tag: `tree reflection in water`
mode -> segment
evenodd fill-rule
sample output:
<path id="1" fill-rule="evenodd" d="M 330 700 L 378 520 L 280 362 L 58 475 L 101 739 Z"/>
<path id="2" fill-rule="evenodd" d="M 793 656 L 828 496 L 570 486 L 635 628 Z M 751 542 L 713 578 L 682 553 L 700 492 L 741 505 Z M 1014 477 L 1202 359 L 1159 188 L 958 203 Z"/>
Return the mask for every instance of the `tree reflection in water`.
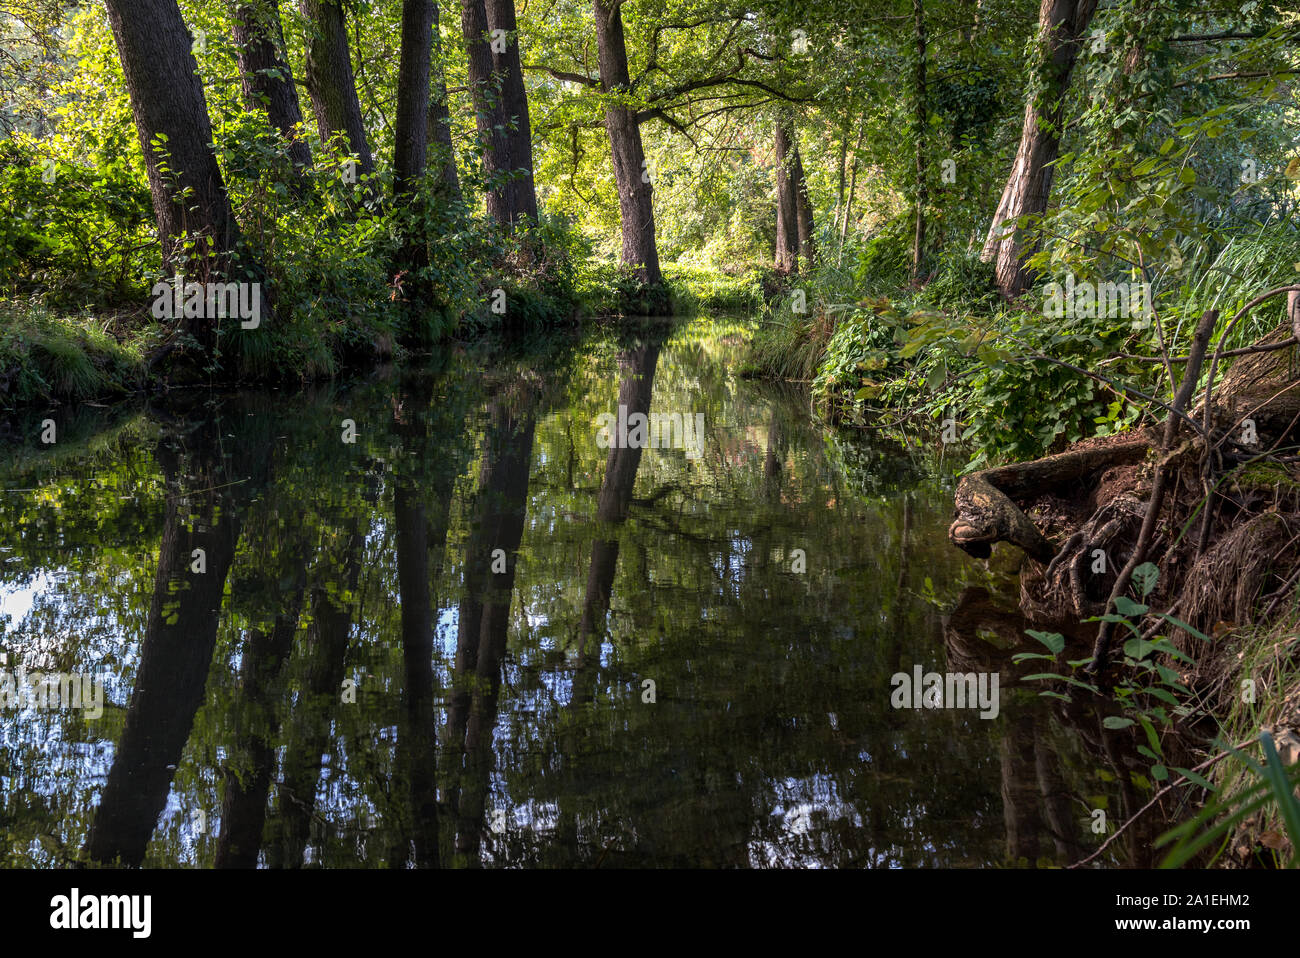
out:
<path id="1" fill-rule="evenodd" d="M 59 449 L 19 448 L 2 474 L 0 595 L 13 610 L 0 638 L 10 662 L 107 673 L 110 707 L 97 723 L 77 713 L 18 713 L 0 749 L 1 823 L 10 866 L 87 862 L 214 867 L 739 866 L 961 866 L 1072 861 L 1096 848 L 1088 811 L 1104 801 L 1115 819 L 1145 802 L 1125 740 L 1106 735 L 1095 712 L 1058 710 L 1016 682 L 1009 660 L 1025 626 L 990 593 L 990 574 L 946 543 L 951 482 L 916 454 L 835 432 L 810 418 L 805 395 L 736 378 L 738 327 L 718 320 L 631 338 L 512 347 L 299 394 L 210 395 L 69 430 Z M 984 722 L 973 711 L 891 709 L 891 675 L 918 665 L 938 671 L 1001 671 L 1003 699 L 998 719 Z M 679 449 L 600 448 L 596 418 L 622 405 L 632 411 L 705 416 L 703 457 Z M 1108 864 L 1144 865 L 1153 824 L 1107 851 Z M 340 441 L 342 419 L 357 422 L 357 443 Z M 204 549 L 206 571 L 191 572 L 194 549 Z"/>

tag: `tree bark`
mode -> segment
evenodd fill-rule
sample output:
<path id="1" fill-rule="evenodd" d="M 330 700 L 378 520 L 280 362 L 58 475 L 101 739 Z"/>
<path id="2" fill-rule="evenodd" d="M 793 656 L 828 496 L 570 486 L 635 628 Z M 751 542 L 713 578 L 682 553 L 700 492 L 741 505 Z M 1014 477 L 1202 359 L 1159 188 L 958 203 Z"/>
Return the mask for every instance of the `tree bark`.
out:
<path id="1" fill-rule="evenodd" d="M 1048 90 L 1045 104 L 1031 98 L 1026 106 L 1021 138 L 1011 173 L 1005 186 L 985 242 L 982 259 L 995 262 L 997 284 L 1003 296 L 1009 299 L 1020 295 L 1034 281 L 1031 273 L 1024 265 L 1024 260 L 1034 252 L 1034 247 L 1010 224 L 1022 216 L 1039 215 L 1046 211 L 1054 172 L 1053 164 L 1059 153 L 1064 101 L 1079 48 L 1097 5 L 1097 0 L 1042 0 L 1040 11 L 1040 40 L 1042 64 Z"/>
<path id="2" fill-rule="evenodd" d="M 108 19 L 119 51 L 137 133 L 144 157 L 165 272 L 187 272 L 193 281 L 206 282 L 230 275 L 231 255 L 239 240 L 239 231 L 212 146 L 213 138 L 204 95 L 191 49 L 193 42 L 174 0 L 107 0 Z M 182 329 L 194 337 L 204 354 L 211 355 L 216 343 L 215 319 L 204 318 L 182 319 Z M 187 235 L 197 241 L 192 253 L 186 253 L 182 240 Z"/>
<path id="3" fill-rule="evenodd" d="M 401 196 L 415 190 L 426 168 L 427 150 L 430 68 L 434 12 L 432 0 L 404 0 L 402 11 L 402 32 L 398 76 L 394 150 L 395 194 Z"/>
<path id="4" fill-rule="evenodd" d="M 611 101 L 606 107 L 606 128 L 610 142 L 615 178 L 619 196 L 622 233 L 622 263 L 634 270 L 644 284 L 658 287 L 662 282 L 656 242 L 651 182 L 635 112 L 630 107 Z M 631 88 L 620 0 L 594 0 L 594 6 L 601 86 L 606 93 L 625 93 Z"/>
<path id="5" fill-rule="evenodd" d="M 240 2 L 234 10 L 232 36 L 237 52 L 237 61 L 245 101 L 250 109 L 264 109 L 270 122 L 286 141 L 288 155 L 296 167 L 301 169 L 311 164 L 310 149 L 306 141 L 295 135 L 295 129 L 302 120 L 301 108 L 289 66 L 284 53 L 285 44 L 278 6 L 274 1 Z"/>
<path id="6" fill-rule="evenodd" d="M 410 206 L 417 224 L 422 221 L 416 195 L 426 169 L 432 40 L 434 12 L 432 0 L 404 0 L 402 11 L 402 29 L 397 91 L 397 106 L 394 135 L 394 196 Z M 397 267 L 413 273 L 427 264 L 427 239 L 419 228 L 408 231 L 397 257 Z M 427 294 L 426 281 L 411 279 L 412 296 L 418 301 Z"/>
<path id="7" fill-rule="evenodd" d="M 306 81 L 320 136 L 323 141 L 338 133 L 345 134 L 350 151 L 358 157 L 358 173 L 372 173 L 374 166 L 364 127 L 350 56 L 345 15 L 340 3 L 329 0 L 301 0 L 301 11 L 309 23 L 306 63 Z"/>
<path id="8" fill-rule="evenodd" d="M 815 259 L 813 211 L 808 193 L 807 182 L 797 144 L 792 138 L 793 151 L 791 174 L 794 190 L 796 209 L 796 224 L 800 255 L 804 269 L 811 269 Z"/>
<path id="9" fill-rule="evenodd" d="M 1011 542 L 1042 563 L 1048 563 L 1057 551 L 1012 499 L 1041 495 L 1056 486 L 1079 487 L 1090 476 L 1105 468 L 1142 461 L 1150 447 L 1148 441 L 1141 437 L 1081 451 L 1070 451 L 1031 462 L 1006 465 L 971 474 L 961 479 L 954 494 L 955 518 L 949 529 L 950 542 L 977 558 L 988 558 L 993 544 L 1000 541 Z"/>
<path id="10" fill-rule="evenodd" d="M 914 78 L 914 134 L 916 180 L 915 185 L 915 224 L 912 253 L 912 285 L 919 285 L 923 274 L 925 233 L 925 208 L 927 200 L 925 142 L 928 112 L 926 71 L 927 63 L 927 41 L 924 14 L 923 0 L 913 0 L 915 32 L 916 58 Z"/>
<path id="11" fill-rule="evenodd" d="M 482 157 L 488 215 L 500 226 L 507 228 L 512 224 L 510 185 L 510 135 L 507 129 L 508 119 L 504 112 L 500 77 L 494 73 L 495 64 L 492 54 L 485 0 L 462 0 L 461 20 L 467 55 L 468 83 L 474 107 Z"/>
<path id="12" fill-rule="evenodd" d="M 461 199 L 461 193 L 452 134 L 441 42 L 439 33 L 440 11 L 435 2 L 433 8 L 431 74 L 431 90 L 428 114 L 428 142 L 438 147 L 432 160 L 448 197 L 454 201 Z"/>
<path id="13" fill-rule="evenodd" d="M 839 244 L 837 252 L 837 267 L 842 261 L 843 248 L 846 242 L 849 225 L 855 194 L 858 169 L 858 156 L 857 151 L 863 137 L 863 130 L 860 129 L 854 150 L 847 197 L 844 212 L 844 218 L 840 229 Z"/>
<path id="14" fill-rule="evenodd" d="M 777 163 L 775 172 L 777 209 L 774 269 L 781 273 L 788 274 L 797 271 L 799 248 L 798 222 L 796 193 L 791 169 L 792 137 L 788 122 L 783 117 L 778 119 L 775 128 L 775 148 Z"/>
<path id="15" fill-rule="evenodd" d="M 500 79 L 501 115 L 506 120 L 508 160 L 508 167 L 512 175 L 507 184 L 508 206 L 511 226 L 519 225 L 525 219 L 536 223 L 538 211 L 534 178 L 530 115 L 520 58 L 514 0 L 485 0 L 489 30 L 504 30 L 507 36 L 504 52 L 493 54 L 493 67 Z"/>

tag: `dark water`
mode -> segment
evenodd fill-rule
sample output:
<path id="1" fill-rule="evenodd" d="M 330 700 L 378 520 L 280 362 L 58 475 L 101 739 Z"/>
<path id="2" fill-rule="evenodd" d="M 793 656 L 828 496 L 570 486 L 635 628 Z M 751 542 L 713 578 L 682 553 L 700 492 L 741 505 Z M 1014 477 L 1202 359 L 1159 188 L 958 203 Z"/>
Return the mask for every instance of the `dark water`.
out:
<path id="1" fill-rule="evenodd" d="M 60 409 L 26 420 L 0 468 L 0 672 L 58 673 L 103 679 L 103 710 L 12 702 L 0 712 L 0 855 L 10 868 L 93 862 L 180 866 L 944 866 L 1069 863 L 1095 850 L 1094 808 L 1119 821 L 1148 798 L 1137 763 L 1101 737 L 1097 716 L 1061 708 L 1015 682 L 1007 660 L 1024 626 L 989 598 L 1001 585 L 946 542 L 952 487 L 929 453 L 881 447 L 815 422 L 806 396 L 737 378 L 744 326 L 702 320 L 636 340 L 598 334 L 582 343 L 449 356 L 417 372 L 378 371 L 369 381 L 302 392 L 180 393 L 150 407 Z M 984 720 L 975 709 L 894 709 L 891 675 L 928 670 L 1001 672 L 1000 712 Z M 602 448 L 597 418 L 619 408 L 704 418 L 698 448 Z M 1150 832 L 1134 827 L 1097 860 L 1109 864 L 1149 864 Z M 41 444 L 42 418 L 55 420 L 57 442 Z"/>

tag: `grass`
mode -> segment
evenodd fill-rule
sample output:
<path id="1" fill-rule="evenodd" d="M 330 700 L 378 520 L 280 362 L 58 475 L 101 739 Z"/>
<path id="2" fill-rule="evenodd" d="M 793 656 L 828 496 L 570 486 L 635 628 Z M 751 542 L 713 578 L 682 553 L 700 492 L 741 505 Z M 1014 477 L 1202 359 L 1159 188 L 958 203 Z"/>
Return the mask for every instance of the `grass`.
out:
<path id="1" fill-rule="evenodd" d="M 1220 676 L 1215 711 L 1221 720 L 1217 746 L 1229 753 L 1227 759 L 1217 764 L 1209 778 L 1214 788 L 1213 798 L 1198 815 L 1169 832 L 1160 842 L 1171 847 L 1163 866 L 1180 867 L 1203 855 L 1214 865 L 1231 846 L 1245 842 L 1264 865 L 1295 867 L 1300 863 L 1300 804 L 1294 791 L 1300 764 L 1286 768 L 1273 741 L 1277 731 L 1293 722 L 1300 700 L 1300 595 L 1297 591 L 1288 614 L 1279 617 L 1271 626 L 1241 631 L 1232 646 L 1209 667 Z M 1230 743 L 1260 744 L 1260 762 Z"/>
<path id="2" fill-rule="evenodd" d="M 106 321 L 92 316 L 57 317 L 40 308 L 13 303 L 0 305 L 0 409 L 8 410 L 36 402 L 56 400 L 80 400 L 125 394 L 140 389 L 144 383 L 144 351 L 148 333 L 121 344 L 108 330 Z"/>
<path id="3" fill-rule="evenodd" d="M 733 271 L 707 267 L 682 264 L 665 264 L 662 268 L 665 282 L 673 289 L 675 312 L 687 313 L 705 310 L 756 310 L 762 306 L 762 270 L 753 266 Z"/>
<path id="4" fill-rule="evenodd" d="M 820 311 L 810 315 L 788 314 L 784 317 L 770 316 L 764 319 L 759 334 L 754 337 L 741 374 L 762 378 L 770 378 L 809 383 L 815 378 L 834 330 L 834 322 L 828 314 Z"/>

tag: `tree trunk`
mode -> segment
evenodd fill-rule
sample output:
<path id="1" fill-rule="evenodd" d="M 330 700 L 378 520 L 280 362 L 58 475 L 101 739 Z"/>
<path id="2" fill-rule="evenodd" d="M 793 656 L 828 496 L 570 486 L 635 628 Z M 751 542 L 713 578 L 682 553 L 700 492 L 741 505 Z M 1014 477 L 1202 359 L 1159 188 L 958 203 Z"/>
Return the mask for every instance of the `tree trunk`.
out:
<path id="1" fill-rule="evenodd" d="M 645 285 L 659 286 L 662 282 L 656 242 L 651 182 L 635 112 L 627 106 L 611 102 L 606 108 L 606 129 L 609 137 L 620 206 L 622 234 L 622 263 L 633 269 Z M 603 89 L 609 93 L 629 90 L 630 79 L 621 11 L 621 0 L 594 0 L 600 78 Z"/>
<path id="2" fill-rule="evenodd" d="M 402 11 L 402 29 L 397 91 L 397 109 L 395 121 L 394 163 L 395 177 L 394 192 L 398 197 L 415 190 L 426 168 L 429 100 L 430 62 L 432 45 L 433 9 L 432 0 L 404 0 Z"/>
<path id="3" fill-rule="evenodd" d="M 777 230 L 775 268 L 782 273 L 797 272 L 801 256 L 805 266 L 811 267 L 813 260 L 813 216 L 791 117 L 783 111 L 777 115 L 775 135 L 777 198 Z"/>
<path id="4" fill-rule="evenodd" d="M 788 274 L 798 269 L 799 239 L 797 225 L 797 201 L 793 178 L 791 173 L 792 138 L 788 123 L 783 117 L 778 119 L 775 128 L 775 148 L 777 163 L 775 172 L 777 208 L 775 252 L 775 268 L 779 273 Z"/>
<path id="5" fill-rule="evenodd" d="M 795 195 L 797 234 L 799 245 L 799 253 L 805 269 L 811 269 L 815 261 L 813 212 L 801 159 L 797 146 L 792 137 L 793 152 L 791 175 Z"/>
<path id="6" fill-rule="evenodd" d="M 839 218 L 843 211 L 847 177 L 848 154 L 849 146 L 848 141 L 850 117 L 847 113 L 841 130 L 840 143 L 840 148 L 837 166 L 838 179 L 837 190 L 832 226 L 834 231 L 838 232 Z"/>
<path id="7" fill-rule="evenodd" d="M 231 252 L 239 241 L 239 232 L 212 145 L 213 137 L 202 87 L 191 50 L 192 42 L 175 0 L 107 0 L 109 20 L 120 55 L 137 133 L 144 157 L 166 272 L 187 272 L 192 281 L 206 282 L 230 274 Z M 216 343 L 215 320 L 207 318 L 182 319 L 182 329 L 194 337 L 204 354 L 211 355 Z M 181 240 L 186 235 L 196 241 L 193 251 L 187 255 Z M 165 143 L 154 144 L 157 137 L 165 137 Z"/>
<path id="8" fill-rule="evenodd" d="M 506 122 L 508 157 L 508 167 L 512 175 L 507 184 L 508 207 L 511 227 L 526 219 L 536 223 L 538 212 L 534 178 L 530 115 L 521 67 L 514 0 L 486 0 L 486 11 L 489 29 L 506 31 L 504 52 L 493 54 L 494 70 L 500 78 L 500 111 Z"/>
<path id="9" fill-rule="evenodd" d="M 410 826 L 418 867 L 439 867 L 436 791 L 436 765 L 435 684 L 433 672 L 434 640 L 434 612 L 430 582 L 429 544 L 425 505 L 413 483 L 404 480 L 395 488 L 394 499 L 400 616 L 404 667 L 403 702 L 397 747 L 399 774 L 405 778 L 406 802 L 411 817 Z"/>
<path id="10" fill-rule="evenodd" d="M 448 197 L 454 201 L 461 199 L 461 194 L 451 129 L 445 73 L 439 32 L 440 10 L 435 2 L 433 8 L 431 72 L 431 90 L 428 114 L 428 142 L 437 146 L 433 161 Z"/>
<path id="11" fill-rule="evenodd" d="M 849 225 L 856 189 L 856 184 L 858 169 L 858 151 L 863 135 L 863 130 L 860 129 L 854 150 L 847 197 L 844 212 L 844 218 L 841 226 L 837 254 L 837 267 L 842 261 L 843 248 L 846 242 Z"/>
<path id="12" fill-rule="evenodd" d="M 1003 296 L 1009 299 L 1020 295 L 1034 280 L 1023 261 L 1034 252 L 1034 247 L 1010 223 L 1022 216 L 1043 214 L 1047 208 L 1054 168 L 1052 164 L 1058 156 L 1064 101 L 1081 39 L 1086 32 L 1098 0 L 1042 0 L 1040 11 L 1041 65 L 1051 97 L 1044 106 L 1031 97 L 1026 107 L 1021 139 L 1012 169 L 993 219 L 982 254 L 982 260 L 995 262 L 997 283 Z"/>
<path id="13" fill-rule="evenodd" d="M 245 102 L 250 109 L 264 109 L 271 124 L 288 143 L 288 155 L 299 170 L 311 164 L 310 150 L 306 141 L 295 135 L 295 129 L 302 119 L 300 104 L 284 50 L 285 42 L 277 3 L 261 1 L 239 3 L 234 10 L 232 33 Z"/>
<path id="14" fill-rule="evenodd" d="M 916 53 L 914 84 L 915 112 L 914 117 L 915 163 L 916 180 L 915 185 L 915 225 L 912 254 L 912 284 L 919 286 L 922 278 L 924 263 L 925 223 L 925 207 L 927 199 L 926 175 L 925 139 L 927 128 L 927 111 L 926 74 L 927 42 L 924 15 L 923 0 L 913 0 Z"/>
<path id="15" fill-rule="evenodd" d="M 426 168 L 429 100 L 430 67 L 434 13 L 432 0 L 404 0 L 402 12 L 402 29 L 397 91 L 397 111 L 395 120 L 394 165 L 395 170 L 394 195 L 415 208 L 418 204 L 413 195 L 418 189 Z M 404 239 L 397 266 L 413 273 L 428 263 L 427 238 L 412 231 Z M 418 301 L 427 293 L 424 281 L 411 280 L 413 296 Z M 416 215 L 415 222 L 423 219 Z"/>
<path id="16" fill-rule="evenodd" d="M 309 25 L 306 62 L 306 82 L 321 139 L 326 140 L 338 133 L 345 134 L 350 151 L 358 157 L 358 173 L 372 173 L 374 166 L 364 127 L 350 56 L 345 15 L 340 3 L 329 0 L 301 0 L 301 10 Z"/>
<path id="17" fill-rule="evenodd" d="M 502 107 L 502 93 L 491 50 L 488 20 L 484 0 L 462 0 L 462 30 L 465 40 L 468 63 L 468 82 L 475 111 L 477 127 L 481 148 L 488 215 L 500 226 L 508 229 L 511 223 L 510 169 L 510 135 L 507 129 L 508 120 Z"/>

